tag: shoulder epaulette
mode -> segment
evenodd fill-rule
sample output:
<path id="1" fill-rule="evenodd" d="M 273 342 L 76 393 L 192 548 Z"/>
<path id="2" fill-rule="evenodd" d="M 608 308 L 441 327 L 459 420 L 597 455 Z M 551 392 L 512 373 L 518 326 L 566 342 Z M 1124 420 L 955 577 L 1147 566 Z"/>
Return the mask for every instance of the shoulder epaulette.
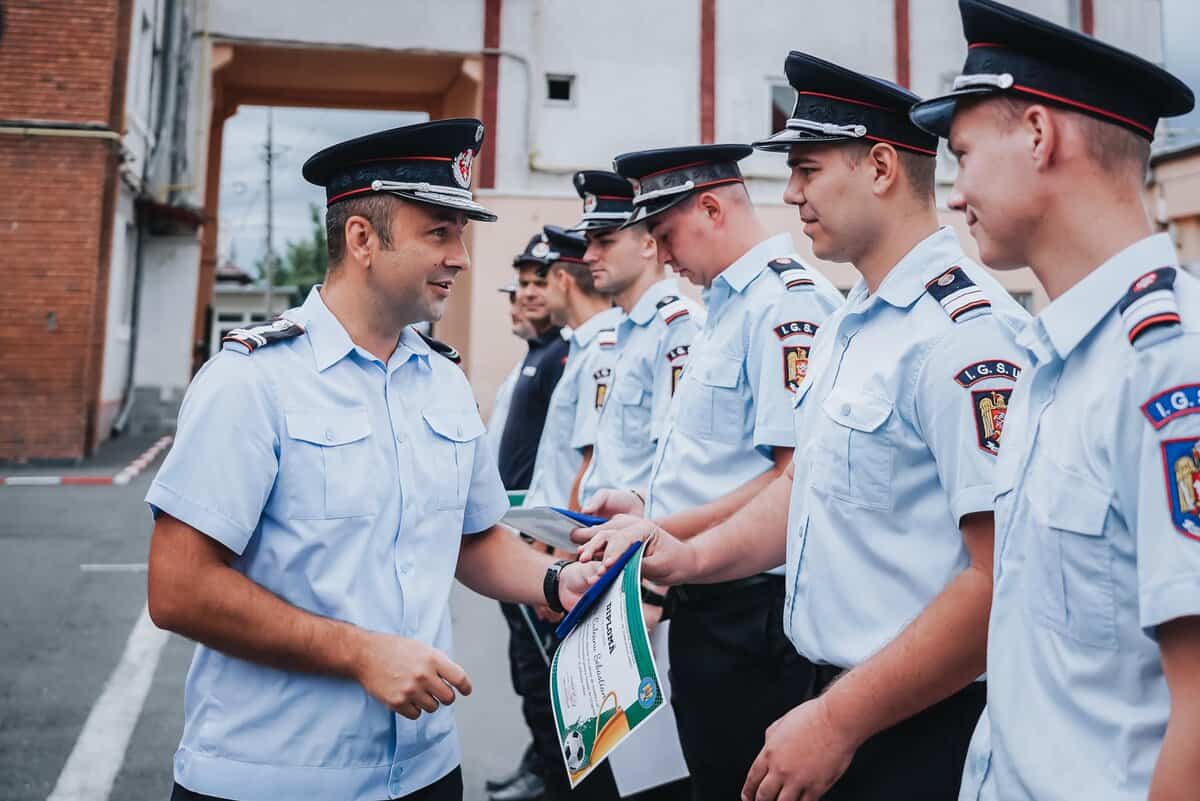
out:
<path id="1" fill-rule="evenodd" d="M 461 365 L 462 361 L 460 353 L 452 346 L 427 336 L 419 331 L 415 331 L 421 338 L 432 350 L 441 355 L 456 365 Z"/>
<path id="2" fill-rule="evenodd" d="M 926 284 L 926 291 L 939 302 L 952 321 L 962 322 L 987 312 L 991 307 L 991 302 L 977 285 L 969 278 L 961 267 L 955 266 Z"/>
<path id="3" fill-rule="evenodd" d="M 232 330 L 222 337 L 222 343 L 236 343 L 241 345 L 251 353 L 260 347 L 264 347 L 276 342 L 293 338 L 302 335 L 305 329 L 299 324 L 286 318 L 281 317 L 269 322 L 245 328 L 240 328 Z"/>
<path id="4" fill-rule="evenodd" d="M 686 303 L 677 296 L 672 295 L 668 295 L 659 300 L 656 306 L 659 315 L 665 324 L 669 325 L 678 320 L 688 317 L 690 313 Z"/>
<path id="5" fill-rule="evenodd" d="M 1118 305 L 1126 335 L 1131 344 L 1142 347 L 1163 340 L 1162 336 L 1143 339 L 1144 335 L 1152 331 L 1180 327 L 1181 320 L 1174 292 L 1176 270 L 1172 267 L 1164 267 L 1145 274 L 1134 281 Z"/>
<path id="6" fill-rule="evenodd" d="M 815 286 L 815 282 L 806 267 L 797 259 L 790 257 L 780 257 L 770 261 L 769 266 L 781 279 L 784 283 L 786 288 L 791 291 Z"/>
<path id="7" fill-rule="evenodd" d="M 618 343 L 618 337 L 616 328 L 606 328 L 597 332 L 597 343 L 599 347 L 606 350 L 616 347 Z"/>

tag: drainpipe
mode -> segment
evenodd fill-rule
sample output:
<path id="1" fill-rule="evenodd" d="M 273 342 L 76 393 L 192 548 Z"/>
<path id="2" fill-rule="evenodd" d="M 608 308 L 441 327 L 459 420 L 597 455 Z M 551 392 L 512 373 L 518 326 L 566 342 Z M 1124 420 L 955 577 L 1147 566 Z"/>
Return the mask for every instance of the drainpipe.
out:
<path id="1" fill-rule="evenodd" d="M 166 68 L 173 51 L 175 32 L 175 11 L 177 4 L 174 0 L 166 0 L 166 15 L 164 20 L 163 41 L 160 53 L 151 61 L 150 94 L 154 94 L 156 77 L 158 81 L 157 110 L 153 143 L 143 162 L 139 193 L 135 201 L 136 240 L 130 321 L 130 333 L 122 405 L 111 429 L 112 437 L 120 436 L 127 428 L 134 402 L 135 359 L 138 341 L 146 230 L 148 212 L 144 203 L 153 199 L 148 188 L 154 162 L 163 138 L 169 89 L 166 79 Z"/>
<path id="2" fill-rule="evenodd" d="M 538 86 L 543 73 L 543 61 L 542 56 L 544 41 L 545 0 L 534 0 L 530 22 L 531 40 L 529 52 L 525 54 L 501 48 L 485 48 L 480 52 L 485 55 L 497 55 L 511 59 L 522 65 L 526 78 L 526 151 L 528 155 L 528 167 L 531 171 L 559 175 L 572 175 L 582 167 L 556 164 L 543 161 L 540 155 L 540 111 Z"/>

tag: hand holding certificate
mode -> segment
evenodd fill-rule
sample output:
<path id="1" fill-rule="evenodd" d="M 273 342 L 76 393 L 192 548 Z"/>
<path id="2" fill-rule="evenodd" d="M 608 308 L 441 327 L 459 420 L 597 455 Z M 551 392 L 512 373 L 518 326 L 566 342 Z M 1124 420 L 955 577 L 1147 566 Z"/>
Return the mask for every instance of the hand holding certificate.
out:
<path id="1" fill-rule="evenodd" d="M 641 542 L 630 547 L 581 599 L 555 633 L 562 639 L 551 666 L 551 699 L 566 768 L 572 788 L 578 784 L 622 742 L 663 706 L 663 695 L 642 612 L 641 597 Z"/>
<path id="2" fill-rule="evenodd" d="M 607 521 L 603 518 L 595 517 L 555 507 L 542 506 L 538 507 L 511 507 L 500 522 L 527 535 L 568 553 L 575 554 L 580 546 L 570 540 L 570 532 L 577 528 L 599 525 Z"/>

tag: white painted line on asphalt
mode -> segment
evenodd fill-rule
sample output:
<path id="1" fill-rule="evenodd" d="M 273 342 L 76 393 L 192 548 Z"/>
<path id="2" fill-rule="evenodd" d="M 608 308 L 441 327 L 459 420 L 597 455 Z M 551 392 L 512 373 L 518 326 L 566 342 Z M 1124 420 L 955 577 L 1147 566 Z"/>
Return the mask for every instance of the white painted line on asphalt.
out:
<path id="1" fill-rule="evenodd" d="M 79 565 L 82 572 L 146 572 L 148 568 L 147 563 L 87 563 Z"/>
<path id="2" fill-rule="evenodd" d="M 113 476 L 82 476 L 78 475 L 58 476 L 0 476 L 0 486 L 49 486 L 72 485 L 126 485 L 154 461 L 162 451 L 168 447 L 173 440 L 173 435 L 165 435 L 158 440 L 148 449 Z"/>
<path id="3" fill-rule="evenodd" d="M 120 661 L 108 679 L 103 691 L 90 712 L 54 788 L 46 801 L 106 801 L 123 762 L 130 738 L 141 713 L 163 648 L 168 639 L 168 633 L 155 627 L 145 606 L 129 637 Z"/>
<path id="4" fill-rule="evenodd" d="M 61 484 L 61 477 L 55 476 L 12 476 L 5 479 L 5 484 L 11 486 L 51 486 Z"/>

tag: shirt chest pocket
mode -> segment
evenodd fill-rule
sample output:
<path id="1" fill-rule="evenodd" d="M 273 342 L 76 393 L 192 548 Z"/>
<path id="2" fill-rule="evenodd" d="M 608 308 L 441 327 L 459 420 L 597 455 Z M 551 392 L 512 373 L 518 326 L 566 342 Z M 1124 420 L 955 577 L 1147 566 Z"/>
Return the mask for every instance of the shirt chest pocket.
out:
<path id="1" fill-rule="evenodd" d="M 630 447 L 648 436 L 648 426 L 651 412 L 650 405 L 650 394 L 641 386 L 631 381 L 626 381 L 616 387 L 612 400 L 613 406 L 611 411 L 619 415 L 621 436 Z"/>
<path id="2" fill-rule="evenodd" d="M 460 510 L 465 508 L 473 474 L 475 453 L 478 438 L 484 433 L 484 424 L 476 411 L 465 411 L 428 409 L 421 413 L 423 418 L 433 435 L 433 443 L 428 453 L 419 455 L 426 469 L 433 473 L 433 482 L 429 490 L 437 510 Z"/>
<path id="3" fill-rule="evenodd" d="M 813 416 L 820 421 L 821 429 L 817 445 L 823 468 L 814 472 L 814 483 L 851 505 L 882 510 L 891 510 L 894 449 L 886 424 L 893 411 L 893 402 L 881 397 L 835 389 L 822 404 L 822 415 Z M 814 432 L 796 431 L 798 437 L 812 437 Z"/>
<path id="4" fill-rule="evenodd" d="M 692 380 L 687 388 L 687 396 L 682 400 L 680 412 L 683 416 L 681 423 L 700 437 L 722 442 L 737 443 L 745 437 L 744 426 L 745 403 L 741 389 L 743 360 L 739 357 L 720 353 L 714 358 L 689 366 L 688 371 L 692 373 Z"/>
<path id="5" fill-rule="evenodd" d="M 1029 575 L 1034 591 L 1027 593 L 1034 618 L 1054 630 L 1081 643 L 1112 649 L 1117 647 L 1116 622 L 1116 601 L 1113 572 L 1114 552 L 1104 530 L 1112 494 L 1090 479 L 1043 458 L 1033 468 L 1025 485 L 1033 520 L 1035 551 Z"/>
<path id="6" fill-rule="evenodd" d="M 294 519 L 320 519 L 368 516 L 377 514 L 381 499 L 371 478 L 378 471 L 372 470 L 371 428 L 366 409 L 321 411 L 295 411 L 285 413 L 288 441 L 280 476 L 287 470 L 284 488 L 288 508 L 287 516 Z"/>

